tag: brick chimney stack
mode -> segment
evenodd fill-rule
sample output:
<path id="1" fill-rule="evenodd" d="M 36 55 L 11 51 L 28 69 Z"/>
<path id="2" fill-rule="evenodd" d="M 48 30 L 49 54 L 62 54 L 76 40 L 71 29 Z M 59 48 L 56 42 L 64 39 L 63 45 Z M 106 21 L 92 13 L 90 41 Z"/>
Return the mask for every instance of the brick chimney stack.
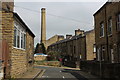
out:
<path id="1" fill-rule="evenodd" d="M 75 36 L 79 35 L 84 33 L 84 30 L 77 29 L 79 30 L 75 30 Z"/>
<path id="2" fill-rule="evenodd" d="M 0 1 L 2 5 L 0 5 L 0 9 L 1 7 L 3 11 L 9 12 L 13 12 L 14 10 L 14 0 L 6 1 L 8 0 L 2 0 Z"/>
<path id="3" fill-rule="evenodd" d="M 43 8 L 41 10 L 41 43 L 44 43 L 45 47 L 46 45 L 46 10 L 47 9 Z"/>

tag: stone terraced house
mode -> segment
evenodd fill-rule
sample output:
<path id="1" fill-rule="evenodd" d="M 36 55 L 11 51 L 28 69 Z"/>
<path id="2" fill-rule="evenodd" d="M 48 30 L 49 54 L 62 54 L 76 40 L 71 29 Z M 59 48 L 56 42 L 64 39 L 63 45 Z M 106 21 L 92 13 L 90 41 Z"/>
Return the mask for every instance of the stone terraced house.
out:
<path id="1" fill-rule="evenodd" d="M 107 2 L 94 14 L 95 26 L 95 36 L 96 34 L 95 38 L 97 50 L 97 60 L 100 61 L 100 60 L 104 62 L 113 63 L 119 63 L 120 61 L 120 37 L 119 39 L 120 31 L 120 2 Z"/>
<path id="2" fill-rule="evenodd" d="M 0 40 L 3 41 L 5 40 L 8 45 L 9 52 L 9 56 L 7 55 L 9 59 L 8 58 L 9 66 L 8 64 L 9 68 L 10 69 L 6 69 L 4 72 L 6 78 L 11 77 L 16 77 L 14 78 L 18 77 L 18 76 L 23 74 L 28 70 L 32 68 L 33 68 L 33 61 L 34 57 L 33 59 L 34 49 L 34 39 L 35 35 L 33 33 L 24 22 L 17 13 L 13 12 L 14 6 L 14 2 L 2 2 L 2 6 L 0 8 L 1 8 L 0 13 L 0 20 L 1 18 L 0 23 L 0 31 L 1 35 Z M 3 47 L 5 47 L 3 43 L 2 46 Z M 5 71 L 8 70 L 7 72 Z"/>
<path id="3" fill-rule="evenodd" d="M 81 63 L 82 67 L 81 65 L 81 70 L 83 70 L 95 75 L 102 77 L 100 78 L 111 79 L 117 79 L 119 80 L 120 78 L 120 0 L 108 0 L 112 2 L 107 2 L 94 14 L 95 30 L 95 35 L 96 51 L 96 61 L 85 61 Z M 89 65 L 91 66 L 88 66 Z"/>
<path id="4" fill-rule="evenodd" d="M 94 60 L 96 57 L 96 55 L 94 50 L 95 46 L 94 48 L 95 42 L 95 31 L 93 30 L 88 31 L 84 32 L 83 30 L 77 29 L 79 30 L 75 30 L 75 34 L 74 36 L 70 35 L 66 35 L 66 39 L 58 41 L 57 42 L 52 44 L 49 46 L 48 47 L 48 52 L 51 51 L 55 51 L 60 53 L 60 55 L 67 59 L 66 65 L 72 67 L 79 67 L 80 65 L 80 61 L 90 60 Z"/>

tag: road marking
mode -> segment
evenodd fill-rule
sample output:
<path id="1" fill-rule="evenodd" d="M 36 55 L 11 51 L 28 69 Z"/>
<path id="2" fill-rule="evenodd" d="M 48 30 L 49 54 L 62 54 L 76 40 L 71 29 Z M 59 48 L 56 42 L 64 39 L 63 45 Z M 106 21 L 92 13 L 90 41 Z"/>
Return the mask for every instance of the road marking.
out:
<path id="1" fill-rule="evenodd" d="M 45 76 L 42 76 L 43 79 Z"/>
<path id="2" fill-rule="evenodd" d="M 63 78 L 65 78 L 64 75 Z"/>
<path id="3" fill-rule="evenodd" d="M 42 77 L 46 70 L 47 69 L 42 69 L 44 70 L 40 73 L 39 77 Z"/>
<path id="4" fill-rule="evenodd" d="M 50 76 L 42 76 L 42 78 L 48 78 Z"/>

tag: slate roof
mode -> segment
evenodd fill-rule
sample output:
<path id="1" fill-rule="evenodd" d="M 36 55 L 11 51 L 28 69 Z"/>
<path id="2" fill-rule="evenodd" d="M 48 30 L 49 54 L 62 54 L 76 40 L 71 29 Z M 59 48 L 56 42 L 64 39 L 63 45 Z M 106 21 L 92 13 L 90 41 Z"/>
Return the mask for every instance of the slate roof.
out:
<path id="1" fill-rule="evenodd" d="M 50 45 L 51 46 L 58 45 L 56 44 L 63 43 L 69 41 L 75 40 L 79 38 L 83 37 L 89 33 L 95 30 L 94 29 L 84 32 L 84 35 L 81 34 L 76 36 L 73 36 L 69 39 L 67 39 L 61 40 L 57 42 Z"/>
<path id="2" fill-rule="evenodd" d="M 14 17 L 16 17 L 26 28 L 28 32 L 30 32 L 33 37 L 35 37 L 34 33 L 32 32 L 24 22 L 17 13 L 14 12 L 13 15 L 14 13 Z"/>

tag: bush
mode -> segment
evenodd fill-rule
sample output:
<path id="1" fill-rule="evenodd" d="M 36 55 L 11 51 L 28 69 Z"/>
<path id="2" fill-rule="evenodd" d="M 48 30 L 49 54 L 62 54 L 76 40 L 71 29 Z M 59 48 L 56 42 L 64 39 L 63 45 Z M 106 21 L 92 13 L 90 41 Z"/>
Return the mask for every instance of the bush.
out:
<path id="1" fill-rule="evenodd" d="M 54 51 L 50 51 L 49 53 L 48 51 L 48 55 L 47 60 L 49 61 L 54 60 L 58 60 L 59 54 L 59 53 Z"/>
<path id="2" fill-rule="evenodd" d="M 42 43 L 39 44 L 38 42 L 35 49 L 35 53 L 42 53 L 46 54 L 46 49 L 44 44 Z"/>

